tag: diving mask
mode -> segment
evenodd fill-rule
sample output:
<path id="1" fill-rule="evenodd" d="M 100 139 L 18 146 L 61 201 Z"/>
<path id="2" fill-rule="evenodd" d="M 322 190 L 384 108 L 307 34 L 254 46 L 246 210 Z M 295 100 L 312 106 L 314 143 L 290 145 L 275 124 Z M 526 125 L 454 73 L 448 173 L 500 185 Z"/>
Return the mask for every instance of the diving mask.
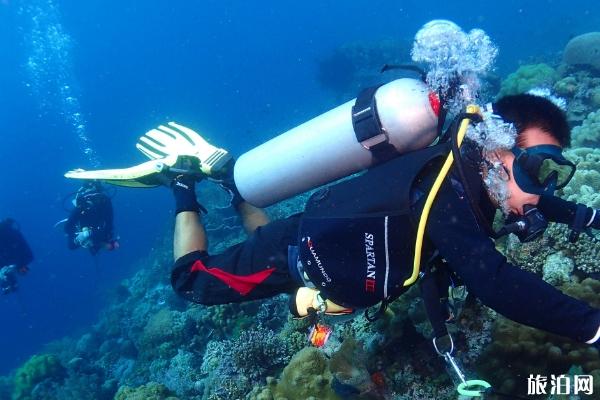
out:
<path id="1" fill-rule="evenodd" d="M 519 187 L 525 192 L 539 195 L 546 194 L 551 194 L 556 190 L 564 188 L 572 178 L 576 170 L 575 164 L 565 158 L 562 154 L 561 147 L 553 145 L 539 145 L 525 149 L 521 149 L 513 146 L 512 151 L 515 156 L 513 163 L 513 172 L 515 180 Z"/>

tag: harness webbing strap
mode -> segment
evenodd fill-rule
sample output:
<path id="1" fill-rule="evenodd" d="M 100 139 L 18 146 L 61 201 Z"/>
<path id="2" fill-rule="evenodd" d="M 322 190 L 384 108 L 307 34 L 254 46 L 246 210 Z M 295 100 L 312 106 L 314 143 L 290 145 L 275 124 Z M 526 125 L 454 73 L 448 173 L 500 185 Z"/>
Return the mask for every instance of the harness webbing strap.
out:
<path id="1" fill-rule="evenodd" d="M 419 282 L 421 293 L 429 320 L 432 326 L 435 338 L 439 338 L 448 334 L 448 333 L 445 323 L 446 317 L 440 301 L 441 297 L 438 285 L 434 276 L 434 275 L 429 268 L 426 272 L 421 274 L 421 278 Z"/>
<path id="2" fill-rule="evenodd" d="M 389 138 L 387 133 L 382 126 L 378 113 L 375 95 L 377 91 L 382 85 L 376 85 L 362 90 L 357 97 L 354 105 L 352 108 L 352 123 L 357 141 L 365 148 L 371 151 L 379 163 L 390 159 L 397 155 L 397 152 L 393 145 L 389 143 Z"/>

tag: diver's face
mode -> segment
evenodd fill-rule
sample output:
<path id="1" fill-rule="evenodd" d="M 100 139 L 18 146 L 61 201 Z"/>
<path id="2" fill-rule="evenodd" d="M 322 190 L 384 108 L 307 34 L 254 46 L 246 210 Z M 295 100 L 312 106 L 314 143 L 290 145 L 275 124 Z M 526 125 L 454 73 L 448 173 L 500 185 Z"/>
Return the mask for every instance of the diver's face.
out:
<path id="1" fill-rule="evenodd" d="M 511 213 L 523 215 L 523 206 L 527 204 L 535 205 L 539 202 L 540 196 L 535 194 L 528 193 L 522 190 L 515 181 L 513 173 L 513 162 L 516 156 L 510 151 L 500 151 L 495 154 L 503 166 L 508 176 L 506 181 L 508 196 L 505 206 Z M 522 148 L 527 148 L 540 145 L 553 145 L 560 146 L 557 140 L 547 133 L 536 127 L 532 127 L 524 130 L 519 136 Z"/>

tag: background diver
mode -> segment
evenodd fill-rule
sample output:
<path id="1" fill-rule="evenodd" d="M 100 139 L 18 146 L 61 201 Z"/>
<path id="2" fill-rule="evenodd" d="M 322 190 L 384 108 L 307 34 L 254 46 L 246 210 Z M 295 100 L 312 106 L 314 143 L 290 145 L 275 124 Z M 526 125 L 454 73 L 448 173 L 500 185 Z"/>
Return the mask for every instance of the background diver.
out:
<path id="1" fill-rule="evenodd" d="M 113 233 L 113 211 L 111 199 L 103 189 L 102 185 L 98 182 L 87 182 L 77 191 L 73 200 L 74 207 L 70 212 L 69 216 L 65 221 L 64 230 L 68 237 L 67 244 L 69 249 L 85 248 L 89 250 L 91 254 L 96 254 L 100 249 L 113 250 L 118 248 L 119 244 Z"/>
<path id="2" fill-rule="evenodd" d="M 192 302 L 211 305 L 267 298 L 282 293 L 291 293 L 290 311 L 299 318 L 314 313 L 344 314 L 394 300 L 407 289 L 404 283 L 411 278 L 417 222 L 427 206 L 428 196 L 451 145 L 445 142 L 403 155 L 369 169 L 366 173 L 314 193 L 306 204 L 305 212 L 271 222 L 263 211 L 243 200 L 233 176 L 233 161 L 226 158 L 223 150 L 211 146 L 192 130 L 174 123 L 149 131 L 138 143 L 138 149 L 151 158 L 159 159 L 143 174 L 144 164 L 125 171 L 131 174 L 131 179 L 116 183 L 131 186 L 156 186 L 158 179 L 149 184 L 149 176 L 169 177 L 175 200 L 174 266 L 171 277 L 172 286 L 179 295 Z M 433 270 L 442 270 L 459 278 L 471 293 L 485 305 L 514 321 L 589 344 L 598 343 L 600 336 L 600 310 L 564 294 L 537 276 L 509 263 L 496 249 L 492 238 L 514 231 L 523 242 L 539 236 L 550 221 L 568 224 L 574 229 L 600 228 L 600 214 L 595 210 L 554 197 L 554 191 L 565 186 L 574 174 L 575 166 L 563 157 L 561 150 L 570 143 L 570 132 L 564 113 L 548 99 L 531 95 L 506 96 L 493 105 L 493 112 L 473 129 L 460 151 L 459 162 L 453 164 L 430 208 L 422 245 L 423 285 Z M 195 185 L 202 175 L 214 179 L 232 194 L 232 205 L 241 216 L 248 239 L 218 254 L 208 254 L 206 233 L 201 221 L 201 206 L 196 197 Z M 78 178 L 103 177 L 110 181 L 111 171 L 79 171 L 66 174 Z M 502 232 L 494 232 L 491 222 L 498 208 L 509 218 Z M 195 165 L 196 174 L 182 173 Z"/>
<path id="3" fill-rule="evenodd" d="M 33 254 L 27 242 L 12 219 L 8 218 L 0 221 L 0 289 L 3 294 L 8 294 L 18 289 L 17 278 L 17 274 L 25 275 L 29 270 L 29 265 L 33 260 Z"/>

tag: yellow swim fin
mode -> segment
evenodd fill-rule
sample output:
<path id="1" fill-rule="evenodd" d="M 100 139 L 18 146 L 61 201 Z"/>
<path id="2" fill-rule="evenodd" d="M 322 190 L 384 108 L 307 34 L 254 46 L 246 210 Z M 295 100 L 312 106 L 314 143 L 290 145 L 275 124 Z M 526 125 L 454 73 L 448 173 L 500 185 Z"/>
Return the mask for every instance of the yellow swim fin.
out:
<path id="1" fill-rule="evenodd" d="M 209 143 L 196 132 L 189 128 L 174 122 L 170 122 L 166 125 L 161 125 L 156 128 L 149 131 L 141 137 L 136 145 L 137 149 L 152 160 L 159 159 L 169 156 L 189 156 L 197 158 L 199 161 L 200 169 L 205 175 L 209 176 L 213 175 L 221 169 L 232 157 L 226 150 L 214 146 Z"/>
<path id="2" fill-rule="evenodd" d="M 129 168 L 88 171 L 82 169 L 78 169 L 67 172 L 64 176 L 71 179 L 92 180 L 100 180 L 107 183 L 120 186 L 140 188 L 148 188 L 155 187 L 165 184 L 165 172 L 180 173 L 196 173 L 201 176 L 200 171 L 184 171 L 174 168 L 178 161 L 178 156 L 169 156 L 164 158 L 145 162 Z"/>

